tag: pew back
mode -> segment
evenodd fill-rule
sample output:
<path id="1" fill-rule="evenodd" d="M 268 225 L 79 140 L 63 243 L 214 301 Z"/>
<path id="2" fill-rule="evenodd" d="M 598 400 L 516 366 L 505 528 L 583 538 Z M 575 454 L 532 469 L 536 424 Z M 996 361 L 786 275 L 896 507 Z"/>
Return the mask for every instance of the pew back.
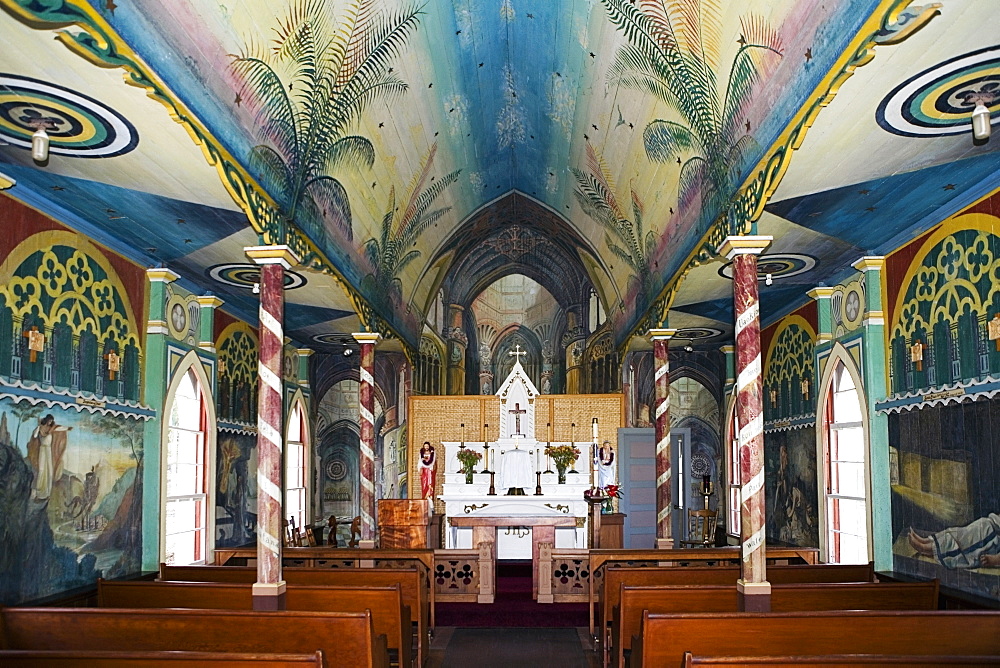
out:
<path id="1" fill-rule="evenodd" d="M 619 605 L 619 594 L 622 585 L 643 586 L 676 585 L 734 585 L 741 575 L 738 567 L 622 567 L 606 567 L 601 593 L 599 617 L 602 631 L 597 637 L 603 642 L 607 637 L 607 630 L 611 623 L 614 608 Z M 768 566 L 767 571 L 768 580 L 773 584 L 840 582 L 874 582 L 873 563 L 863 565 L 817 564 Z"/>
<path id="2" fill-rule="evenodd" d="M 409 608 L 403 605 L 400 586 L 396 584 L 385 587 L 348 587 L 287 585 L 286 590 L 286 609 L 293 610 L 356 612 L 370 610 L 375 634 L 386 636 L 389 649 L 398 651 L 401 666 L 410 666 L 412 638 Z M 98 579 L 98 606 L 105 608 L 191 608 L 253 610 L 252 584 L 142 581 L 109 581 Z"/>
<path id="3" fill-rule="evenodd" d="M 356 666 L 360 668 L 387 668 L 388 654 L 384 637 L 375 637 L 370 612 L 329 612 L 287 611 L 262 613 L 243 611 L 183 609 L 176 610 L 76 608 L 1 608 L 0 613 L 0 645 L 3 649 L 89 651 L 175 651 L 266 653 L 311 653 L 322 649 L 328 666 Z"/>
<path id="4" fill-rule="evenodd" d="M 770 668 L 874 668 L 882 666 L 890 666 L 894 668 L 936 668 L 940 666 L 1000 666 L 1000 657 L 972 656 L 938 656 L 934 657 L 915 655 L 877 655 L 871 654 L 815 656 L 722 657 L 708 656 L 695 656 L 688 652 L 685 657 L 684 668 L 751 668 L 755 666 L 766 666 Z"/>
<path id="5" fill-rule="evenodd" d="M 938 580 L 916 583 L 804 583 L 772 585 L 771 604 L 773 612 L 844 610 L 933 610 L 937 608 Z M 670 613 L 736 612 L 739 608 L 736 585 L 640 586 L 622 585 L 619 595 L 620 602 L 613 615 L 611 641 L 612 665 L 623 665 L 625 652 L 631 648 L 633 636 L 639 635 L 641 628 L 643 612 Z"/>
<path id="6" fill-rule="evenodd" d="M 404 604 L 410 607 L 412 616 L 418 627 L 417 659 L 420 666 L 426 662 L 429 650 L 432 613 L 428 579 L 416 568 L 324 568 L 291 567 L 283 569 L 282 576 L 288 585 L 343 586 L 383 586 L 400 585 Z M 160 580 L 169 581 L 253 583 L 257 577 L 256 568 L 245 566 L 172 566 L 160 563 Z"/>
<path id="7" fill-rule="evenodd" d="M 683 664 L 685 651 L 695 655 L 772 656 L 777 647 L 790 655 L 873 654 L 905 655 L 915 652 L 930 656 L 1000 656 L 1000 611 L 838 611 L 837 612 L 660 614 L 644 612 L 641 636 L 633 645 L 631 665 L 650 667 L 679 666 Z"/>
<path id="8" fill-rule="evenodd" d="M 323 653 L 319 651 L 309 654 L 265 654 L 165 651 L 117 652 L 105 651 L 41 650 L 0 650 L 0 664 L 6 668 L 195 668 L 203 666 L 211 668 L 322 668 L 324 664 Z"/>

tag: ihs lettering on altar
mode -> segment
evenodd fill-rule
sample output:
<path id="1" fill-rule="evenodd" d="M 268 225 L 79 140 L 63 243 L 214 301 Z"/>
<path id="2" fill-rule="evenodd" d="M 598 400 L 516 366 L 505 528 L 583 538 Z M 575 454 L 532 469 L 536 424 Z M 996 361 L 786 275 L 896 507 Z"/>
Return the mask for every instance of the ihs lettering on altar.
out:
<path id="1" fill-rule="evenodd" d="M 25 331 L 23 335 L 27 340 L 30 353 L 30 362 L 34 363 L 37 359 L 37 354 L 44 352 L 45 342 L 46 338 L 44 333 L 39 331 L 37 326 L 32 326 L 30 331 Z"/>
<path id="2" fill-rule="evenodd" d="M 121 366 L 121 357 L 117 354 L 115 350 L 110 350 L 104 357 L 107 361 L 107 367 L 109 374 L 109 379 L 113 381 L 116 377 L 116 373 L 120 372 Z"/>

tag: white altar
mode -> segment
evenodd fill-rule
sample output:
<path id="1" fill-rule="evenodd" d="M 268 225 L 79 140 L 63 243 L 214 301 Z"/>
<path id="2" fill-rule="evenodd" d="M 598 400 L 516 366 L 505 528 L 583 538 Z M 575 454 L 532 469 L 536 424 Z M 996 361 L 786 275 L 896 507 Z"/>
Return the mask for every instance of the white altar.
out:
<path id="1" fill-rule="evenodd" d="M 517 358 L 511 373 L 497 391 L 500 401 L 499 417 L 500 438 L 493 442 L 442 442 L 445 452 L 443 493 L 438 498 L 445 503 L 446 527 L 446 548 L 472 549 L 475 518 L 481 518 L 481 524 L 496 528 L 496 559 L 532 559 L 533 553 L 532 531 L 538 531 L 548 538 L 554 528 L 555 548 L 587 548 L 589 504 L 584 500 L 584 492 L 591 487 L 590 454 L 593 442 L 576 442 L 582 454 L 574 466 L 580 473 L 567 473 L 565 484 L 558 484 L 558 477 L 544 453 L 546 443 L 535 440 L 535 400 L 538 393 Z M 464 447 L 485 455 L 477 467 L 471 484 L 467 484 L 457 454 Z M 532 528 L 518 524 L 517 517 L 531 518 Z M 462 527 L 455 526 L 451 519 L 462 517 Z M 553 518 L 547 527 L 539 528 L 546 518 Z M 524 355 L 519 351 L 511 355 Z"/>

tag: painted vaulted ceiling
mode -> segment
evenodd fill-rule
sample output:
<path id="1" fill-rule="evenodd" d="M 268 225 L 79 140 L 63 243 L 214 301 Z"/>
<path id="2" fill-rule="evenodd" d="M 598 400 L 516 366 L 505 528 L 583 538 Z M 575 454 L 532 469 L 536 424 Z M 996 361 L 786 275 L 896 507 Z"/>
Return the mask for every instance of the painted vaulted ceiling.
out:
<path id="1" fill-rule="evenodd" d="M 0 29 L 7 45 L 0 59 L 0 172 L 16 184 L 4 192 L 58 218 L 141 263 L 173 267 L 194 290 L 215 292 L 238 314 L 254 321 L 253 271 L 242 248 L 263 243 L 289 243 L 303 261 L 288 280 L 286 330 L 300 344 L 321 347 L 363 328 L 377 329 L 415 347 L 428 310 L 442 285 L 465 299 L 515 267 L 545 286 L 594 285 L 621 344 L 632 334 L 666 322 L 721 342 L 732 331 L 731 284 L 714 250 L 727 234 L 756 232 L 776 238 L 762 263 L 774 284 L 761 287 L 765 321 L 804 303 L 807 289 L 845 274 L 860 256 L 886 252 L 1000 186 L 996 140 L 974 143 L 969 118 L 977 100 L 1000 117 L 1000 51 L 993 0 L 945 0 L 927 5 L 894 0 L 376 0 L 1 0 Z M 44 166 L 32 161 L 27 143 L 39 122 L 50 128 L 52 155 Z"/>

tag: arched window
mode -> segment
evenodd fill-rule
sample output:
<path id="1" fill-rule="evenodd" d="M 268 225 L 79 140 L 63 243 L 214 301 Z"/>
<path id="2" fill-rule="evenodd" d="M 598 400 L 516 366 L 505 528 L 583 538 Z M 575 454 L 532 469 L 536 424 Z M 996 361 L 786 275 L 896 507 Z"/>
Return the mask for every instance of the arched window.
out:
<path id="1" fill-rule="evenodd" d="M 189 368 L 182 378 L 174 393 L 168 416 L 164 514 L 164 561 L 169 564 L 185 565 L 205 562 L 207 553 L 207 519 L 208 501 L 206 411 L 202 388 L 193 368 Z"/>
<path id="2" fill-rule="evenodd" d="M 728 501 L 727 505 L 728 511 L 726 523 L 727 527 L 727 533 L 737 537 L 741 535 L 741 488 L 742 480 L 739 459 L 739 438 L 738 423 L 736 413 L 735 391 L 734 387 L 727 428 L 728 441 L 729 445 L 727 456 L 727 475 Z"/>
<path id="3" fill-rule="evenodd" d="M 306 440 L 307 433 L 301 402 L 295 401 L 288 420 L 288 434 L 285 451 L 285 518 L 294 521 L 294 526 L 300 528 L 305 526 L 308 514 L 308 492 L 307 488 L 308 472 L 308 460 Z"/>
<path id="4" fill-rule="evenodd" d="M 853 378 L 842 361 L 838 360 L 831 379 L 832 386 L 827 396 L 825 417 L 826 427 L 826 440 L 824 458 L 826 483 L 825 487 L 826 541 L 829 563 L 867 563 L 869 558 L 866 447 L 865 443 L 861 400 Z"/>

